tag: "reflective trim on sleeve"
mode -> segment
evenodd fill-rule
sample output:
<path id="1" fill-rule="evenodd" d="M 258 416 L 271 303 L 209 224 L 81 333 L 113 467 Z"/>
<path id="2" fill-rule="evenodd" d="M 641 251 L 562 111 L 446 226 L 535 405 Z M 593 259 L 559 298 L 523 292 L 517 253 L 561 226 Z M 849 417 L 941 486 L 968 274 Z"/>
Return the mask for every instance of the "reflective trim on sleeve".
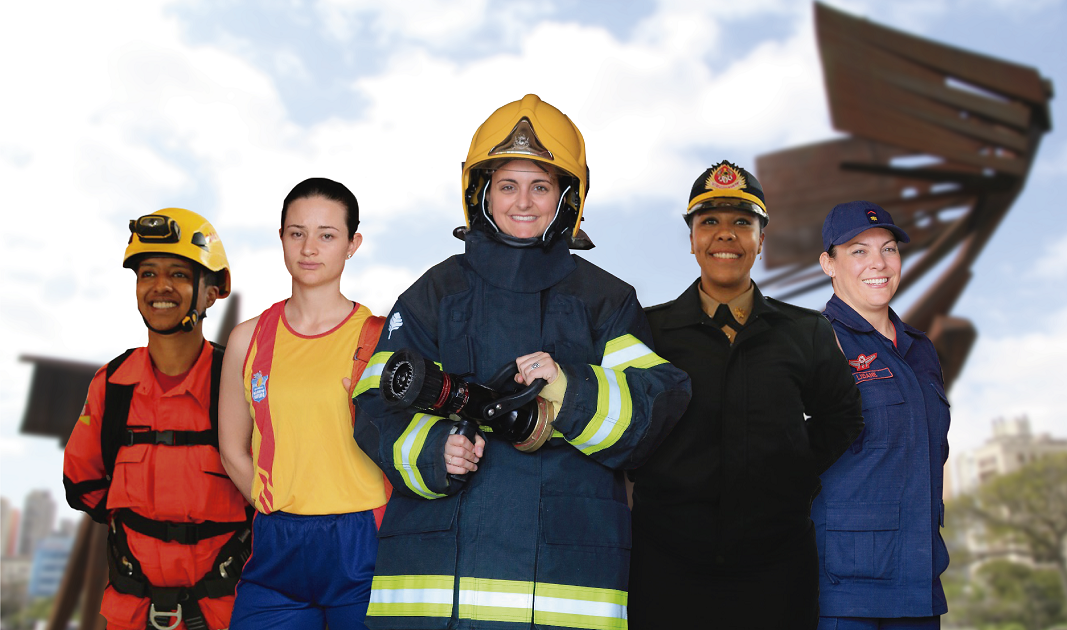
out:
<path id="1" fill-rule="evenodd" d="M 461 577 L 460 582 L 458 618 L 466 619 L 530 624 L 532 616 L 534 584 L 530 582 L 466 577 Z"/>
<path id="2" fill-rule="evenodd" d="M 653 351 L 631 334 L 625 334 L 606 343 L 603 359 L 601 365 L 606 368 L 612 369 L 621 372 L 631 367 L 646 369 L 665 363 L 664 359 L 656 355 Z"/>
<path id="3" fill-rule="evenodd" d="M 454 577 L 449 575 L 401 575 L 397 576 L 374 576 L 367 616 L 384 617 L 437 617 L 450 618 L 452 614 L 453 600 Z"/>
<path id="4" fill-rule="evenodd" d="M 374 354 L 366 366 L 352 393 L 353 398 L 371 389 L 375 389 L 380 387 L 380 378 L 386 363 L 393 353 L 385 351 L 381 351 Z"/>
<path id="5" fill-rule="evenodd" d="M 407 427 L 394 444 L 393 450 L 394 466 L 400 472 L 404 482 L 413 492 L 428 499 L 444 497 L 445 495 L 432 492 L 428 488 L 417 466 L 417 461 L 424 445 L 430 428 L 443 418 L 420 413 L 414 415 Z"/>
<path id="6" fill-rule="evenodd" d="M 632 412 L 632 402 L 624 373 L 598 366 L 590 366 L 596 376 L 598 389 L 597 406 L 596 411 L 584 431 L 570 443 L 588 455 L 613 446 L 620 438 L 631 422 Z"/>
<path id="7" fill-rule="evenodd" d="M 627 592 L 618 590 L 555 584 L 538 583 L 535 590 L 534 607 L 534 624 L 602 630 L 627 630 Z"/>

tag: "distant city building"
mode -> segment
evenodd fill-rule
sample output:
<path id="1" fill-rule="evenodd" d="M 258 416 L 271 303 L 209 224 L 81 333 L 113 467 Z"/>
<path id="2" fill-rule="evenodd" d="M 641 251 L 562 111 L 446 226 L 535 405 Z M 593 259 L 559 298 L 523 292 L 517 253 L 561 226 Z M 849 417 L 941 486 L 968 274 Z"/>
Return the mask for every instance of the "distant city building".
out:
<path id="1" fill-rule="evenodd" d="M 63 518 L 65 519 L 60 519 L 59 524 L 56 530 L 56 533 L 62 536 L 76 537 L 77 525 L 75 521 L 71 519 Z"/>
<path id="2" fill-rule="evenodd" d="M 19 517 L 18 510 L 14 508 L 10 501 L 5 497 L 0 497 L 0 556 L 5 558 L 16 555 L 17 541 L 17 529 Z"/>
<path id="3" fill-rule="evenodd" d="M 75 540 L 72 536 L 53 535 L 39 539 L 32 563 L 27 594 L 30 599 L 54 596 L 58 590 Z"/>
<path id="4" fill-rule="evenodd" d="M 56 515 L 56 505 L 48 490 L 35 490 L 30 492 L 26 498 L 19 531 L 19 542 L 17 554 L 32 557 L 39 541 L 52 534 Z"/>
<path id="5" fill-rule="evenodd" d="M 1060 453 L 1067 453 L 1067 439 L 1054 438 L 1048 434 L 1033 436 L 1029 420 L 1025 415 L 1011 420 L 1000 418 L 993 421 L 993 435 L 983 446 L 960 455 L 957 467 L 959 485 L 955 488 L 956 494 L 969 493 L 998 475 L 1009 474 L 1042 457 Z M 989 540 L 982 525 L 973 522 L 963 533 L 963 540 L 975 560 L 971 567 L 973 571 L 985 561 L 996 559 L 1004 559 L 1033 566 L 1034 560 L 1029 546 L 1020 541 L 1014 543 L 1004 540 Z"/>
<path id="6" fill-rule="evenodd" d="M 993 421 L 993 436 L 982 446 L 972 451 L 963 453 L 957 462 L 958 482 L 955 488 L 957 494 L 970 492 L 993 477 L 1010 473 L 1043 456 L 1055 453 L 1067 453 L 1067 439 L 1054 438 L 1048 434 L 1032 435 L 1029 419 L 1025 415 L 1011 420 L 1000 418 Z"/>
<path id="7" fill-rule="evenodd" d="M 31 563 L 29 558 L 19 557 L 5 557 L 0 564 L 0 589 L 3 593 L 5 601 L 16 593 L 18 602 L 24 602 L 26 589 L 31 571 Z"/>

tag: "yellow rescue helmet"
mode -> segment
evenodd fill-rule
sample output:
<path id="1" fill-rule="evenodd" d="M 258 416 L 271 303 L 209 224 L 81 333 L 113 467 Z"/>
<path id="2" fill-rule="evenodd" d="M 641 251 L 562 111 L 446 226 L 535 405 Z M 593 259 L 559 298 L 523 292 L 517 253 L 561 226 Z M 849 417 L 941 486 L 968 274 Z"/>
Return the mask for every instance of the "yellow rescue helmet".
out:
<path id="1" fill-rule="evenodd" d="M 131 236 L 124 255 L 123 267 L 135 269 L 139 258 L 147 256 L 178 256 L 192 261 L 217 274 L 219 298 L 229 296 L 231 285 L 229 265 L 219 234 L 205 218 L 194 212 L 179 208 L 165 208 L 129 221 Z"/>
<path id="2" fill-rule="evenodd" d="M 464 197 L 464 210 L 467 228 L 481 220 L 484 212 L 478 208 L 483 202 L 492 164 L 511 159 L 526 159 L 553 165 L 561 176 L 568 175 L 573 179 L 573 187 L 562 194 L 561 212 L 553 223 L 563 221 L 565 225 L 549 225 L 549 231 L 567 231 L 567 236 L 577 236 L 589 182 L 589 178 L 584 139 L 580 131 L 566 115 L 534 94 L 528 94 L 520 100 L 509 103 L 496 110 L 475 132 L 466 160 L 462 166 L 462 189 Z M 485 221 L 492 221 L 485 215 Z"/>

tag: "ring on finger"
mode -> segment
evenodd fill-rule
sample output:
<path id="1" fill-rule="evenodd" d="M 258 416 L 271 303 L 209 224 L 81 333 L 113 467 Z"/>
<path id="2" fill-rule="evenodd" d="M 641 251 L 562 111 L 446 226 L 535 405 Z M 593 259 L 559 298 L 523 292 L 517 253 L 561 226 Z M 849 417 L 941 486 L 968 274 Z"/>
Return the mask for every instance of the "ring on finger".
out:
<path id="1" fill-rule="evenodd" d="M 450 454 L 448 457 L 448 464 L 451 465 L 452 465 L 452 462 L 453 458 Z"/>
<path id="2" fill-rule="evenodd" d="M 536 362 L 531 365 L 531 369 L 536 369 L 540 367 L 540 363 Z"/>

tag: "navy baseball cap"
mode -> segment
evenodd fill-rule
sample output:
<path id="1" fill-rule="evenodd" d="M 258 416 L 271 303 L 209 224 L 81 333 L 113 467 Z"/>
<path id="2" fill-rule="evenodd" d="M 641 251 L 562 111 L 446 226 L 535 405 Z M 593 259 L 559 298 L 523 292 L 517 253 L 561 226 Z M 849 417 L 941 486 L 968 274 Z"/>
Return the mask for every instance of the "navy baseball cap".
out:
<path id="1" fill-rule="evenodd" d="M 906 232 L 895 224 L 890 214 L 878 205 L 865 201 L 853 201 L 836 205 L 826 217 L 822 229 L 822 235 L 824 250 L 828 251 L 833 246 L 844 244 L 859 234 L 871 228 L 880 227 L 887 229 L 894 234 L 899 242 L 906 243 L 910 241 Z"/>

